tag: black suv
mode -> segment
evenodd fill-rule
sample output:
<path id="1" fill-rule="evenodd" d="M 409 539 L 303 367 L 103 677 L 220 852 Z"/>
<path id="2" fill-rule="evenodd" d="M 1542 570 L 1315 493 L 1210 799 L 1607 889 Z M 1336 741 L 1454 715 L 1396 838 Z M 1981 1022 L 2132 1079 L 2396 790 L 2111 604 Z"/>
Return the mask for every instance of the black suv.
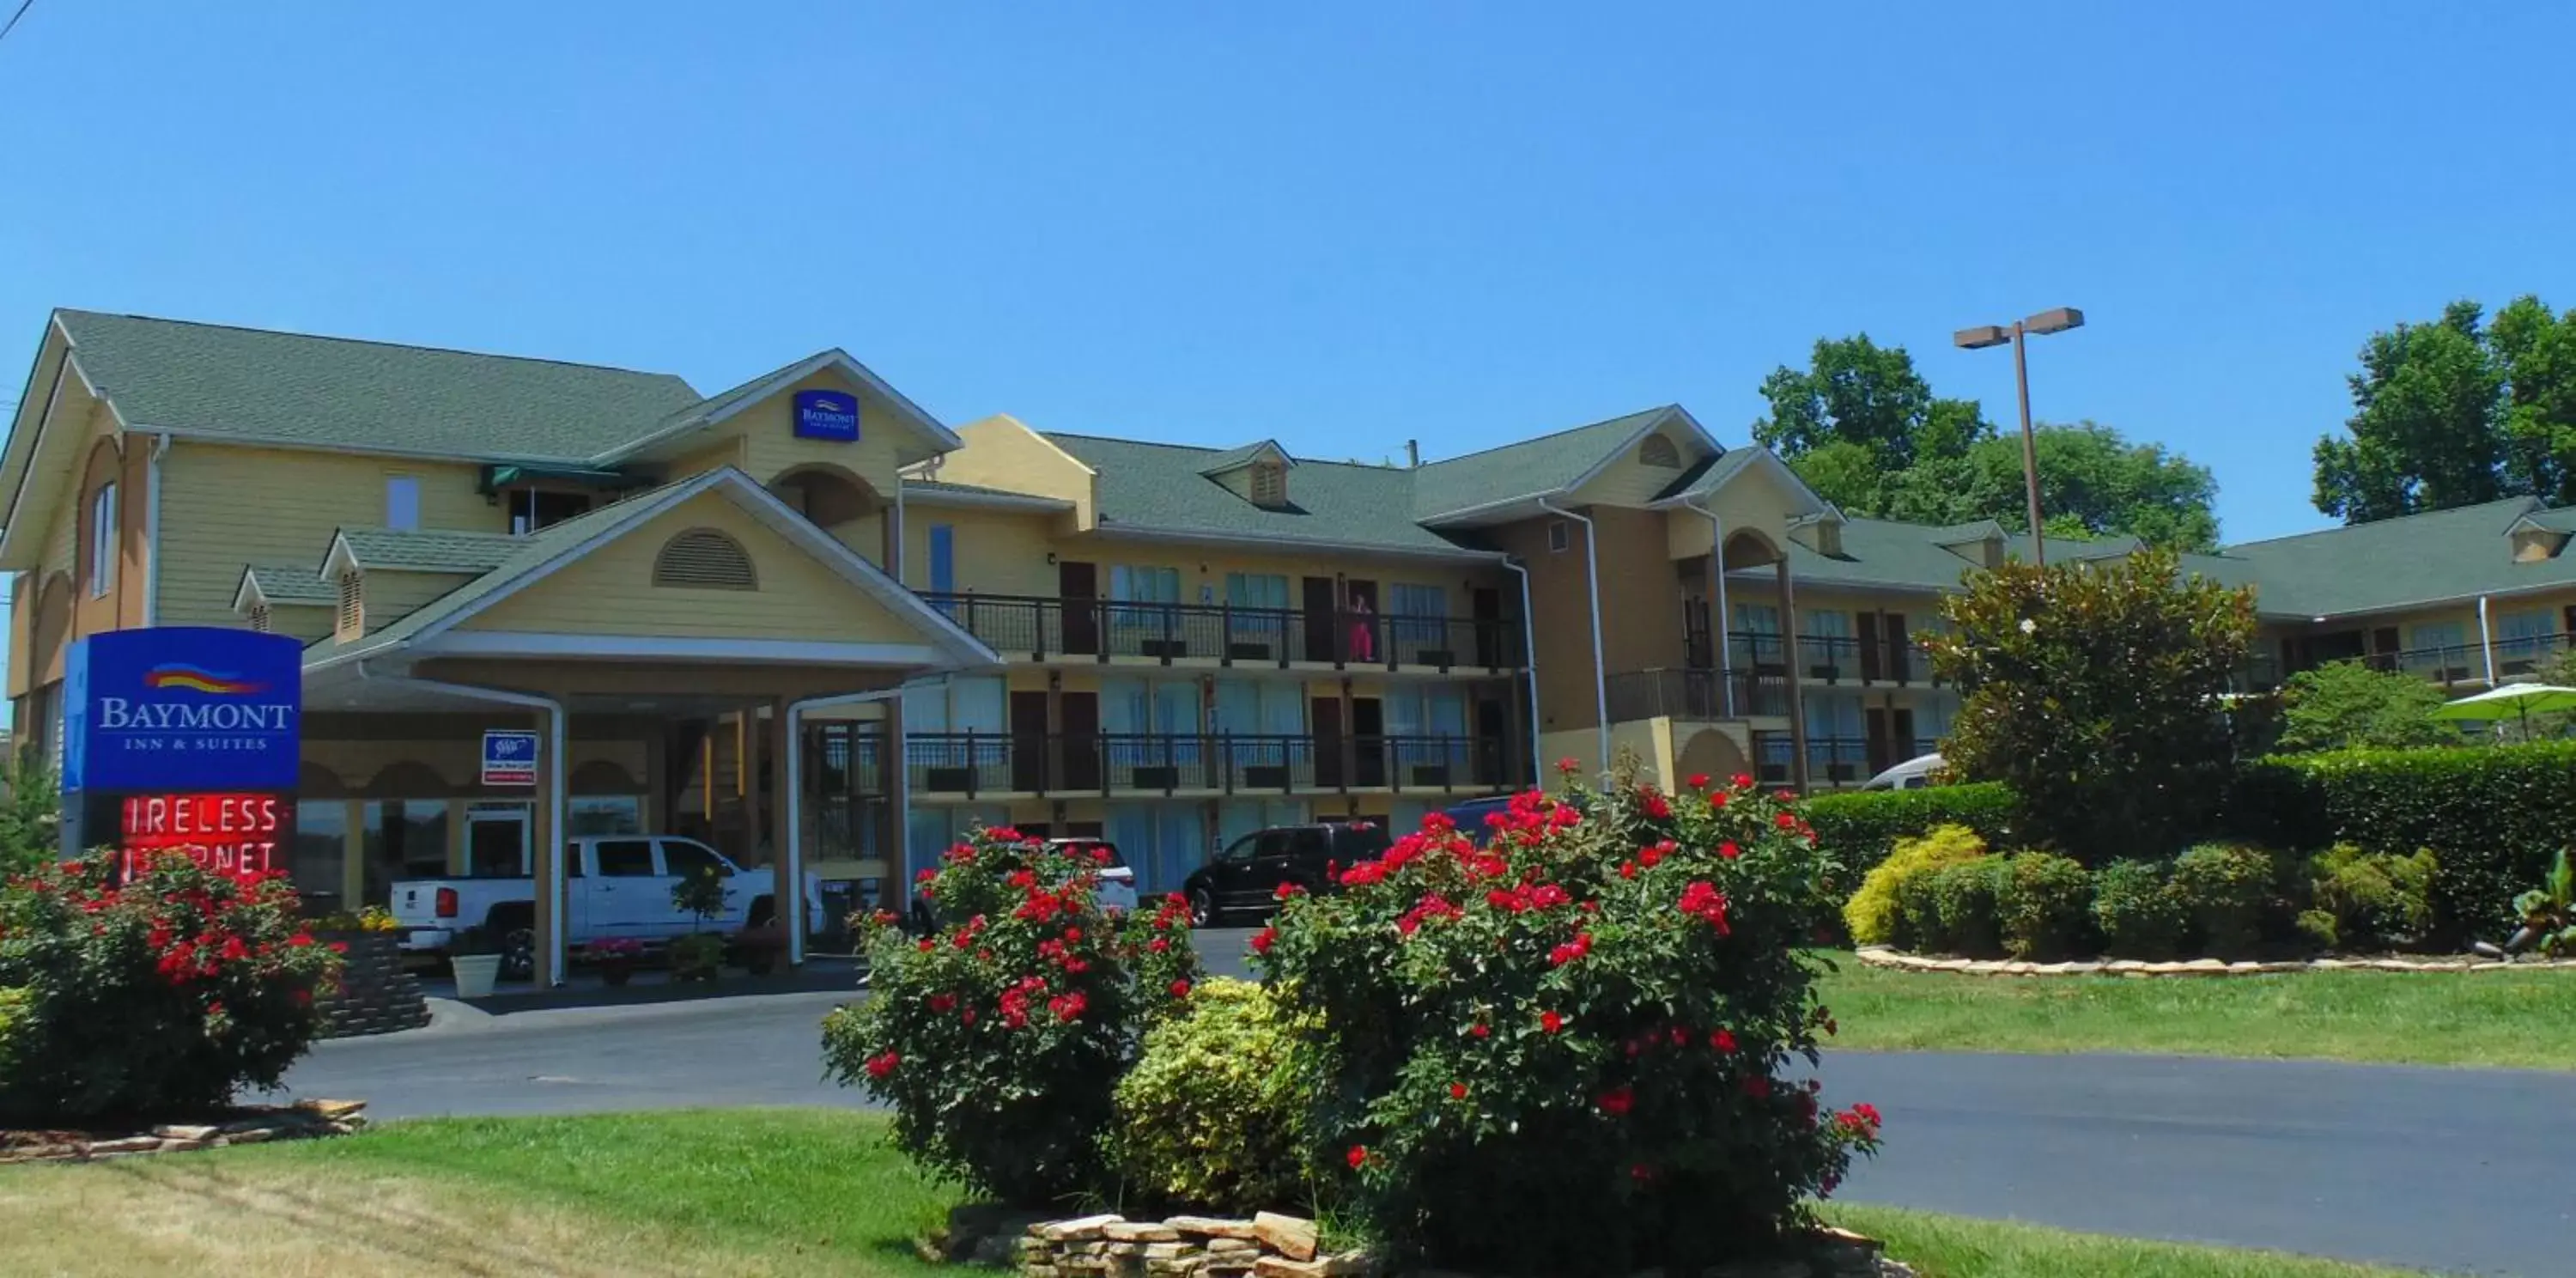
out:
<path id="1" fill-rule="evenodd" d="M 1313 893 L 1333 889 L 1328 867 L 1344 868 L 1381 857 L 1392 843 L 1383 823 L 1356 821 L 1275 827 L 1244 836 L 1185 879 L 1184 890 L 1195 926 L 1212 926 L 1237 913 L 1266 913 L 1276 908 L 1278 886 L 1288 882 Z"/>

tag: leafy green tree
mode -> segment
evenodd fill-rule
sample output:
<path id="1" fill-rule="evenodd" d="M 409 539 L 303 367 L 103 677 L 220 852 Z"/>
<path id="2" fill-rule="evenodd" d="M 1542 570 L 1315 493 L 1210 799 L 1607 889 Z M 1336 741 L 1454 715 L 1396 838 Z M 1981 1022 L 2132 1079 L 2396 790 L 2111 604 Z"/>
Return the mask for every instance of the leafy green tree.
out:
<path id="1" fill-rule="evenodd" d="M 1943 747 L 1944 759 L 1968 781 L 2004 781 L 2022 800 L 2030 833 L 2090 865 L 2126 856 L 2160 856 L 2205 819 L 2221 787 L 2229 757 L 2229 730 L 2219 710 L 2221 695 L 2249 651 L 2256 626 L 2252 591 L 2181 574 L 2174 552 L 2154 549 L 2102 563 L 2060 562 L 2041 568 L 2015 562 L 1969 576 L 1966 591 L 1943 600 L 1947 631 L 1927 638 L 1936 674 L 1959 685 L 1965 698 Z"/>
<path id="2" fill-rule="evenodd" d="M 2342 436 L 2323 436 L 2314 447 L 2314 500 L 2319 511 L 2356 523 L 2516 496 L 2537 496 L 2557 505 L 2576 502 L 2576 311 L 2555 315 L 2534 295 L 2511 301 L 2488 324 L 2478 302 L 2452 302 L 2435 323 L 2405 324 L 2372 335 L 2360 352 L 2361 370 L 2349 378 L 2356 410 Z"/>
<path id="3" fill-rule="evenodd" d="M 14 754 L 0 765 L 0 878 L 21 874 L 59 859 L 60 784 L 52 770 L 24 755 Z"/>
<path id="4" fill-rule="evenodd" d="M 2014 533 L 2028 530 L 2019 435 L 1999 434 L 1976 402 L 1935 396 L 1903 348 L 1883 348 L 1858 335 L 1817 341 L 1809 369 L 1778 368 L 1762 385 L 1772 411 L 1753 426 L 1756 441 L 1779 452 L 1814 490 L 1849 514 L 1939 524 L 1994 519 Z M 2156 444 L 2131 444 L 2113 427 L 2086 421 L 2071 425 L 2040 425 L 2034 430 L 2047 532 L 2067 536 L 2135 535 L 2151 544 L 2205 551 L 2217 541 L 2211 472 Z"/>
<path id="5" fill-rule="evenodd" d="M 2416 673 L 2375 670 L 2355 660 L 2328 664 L 2293 674 L 2283 687 L 2279 748 L 2293 753 L 2356 747 L 2405 748 L 2459 743 L 2457 727 L 2428 717 L 2446 699 L 2441 689 Z"/>

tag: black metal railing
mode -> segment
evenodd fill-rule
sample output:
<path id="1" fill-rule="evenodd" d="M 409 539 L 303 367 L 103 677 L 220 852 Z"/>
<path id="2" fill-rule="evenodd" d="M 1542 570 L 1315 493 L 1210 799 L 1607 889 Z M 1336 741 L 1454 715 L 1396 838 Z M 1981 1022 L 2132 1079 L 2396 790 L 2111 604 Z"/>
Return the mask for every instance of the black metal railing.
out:
<path id="1" fill-rule="evenodd" d="M 1343 610 L 1332 612 L 1073 598 L 930 592 L 922 597 L 999 652 L 1042 660 L 1069 658 L 1107 662 L 1120 658 L 1286 666 L 1301 663 L 1347 667 L 1512 670 L 1526 666 L 1523 624 L 1518 619 L 1407 615 Z"/>
<path id="2" fill-rule="evenodd" d="M 1296 794 L 1363 789 L 1445 793 L 1528 784 L 1526 761 L 1499 738 L 1449 735 L 1182 734 L 1166 733 L 1030 734 L 969 731 L 909 734 L 906 744 L 908 778 L 915 794 L 975 797 L 998 794 L 1063 795 L 1143 795 L 1185 793 Z"/>
<path id="3" fill-rule="evenodd" d="M 1850 786 L 1864 782 L 1884 767 L 1873 767 L 1874 755 L 1891 760 L 1886 766 L 1938 750 L 1936 741 L 1922 739 L 1875 742 L 1866 737 L 1812 736 L 1806 740 L 1809 785 L 1815 788 Z M 1796 740 L 1791 732 L 1768 730 L 1751 733 L 1756 779 L 1764 785 L 1787 785 L 1795 783 Z"/>
<path id="4" fill-rule="evenodd" d="M 1785 676 L 1760 674 L 1747 670 L 1726 674 L 1714 670 L 1664 668 L 1613 674 L 1605 680 L 1609 717 L 1613 723 L 1662 718 L 1705 720 L 1787 715 L 1788 691 Z"/>
<path id="5" fill-rule="evenodd" d="M 1796 641 L 1796 676 L 1808 682 L 1910 685 L 1934 683 L 1930 660 L 1913 635 L 1888 635 L 1870 641 L 1848 636 L 1801 634 Z M 1784 674 L 1792 668 L 1786 636 L 1773 632 L 1736 630 L 1728 635 L 1731 668 Z"/>

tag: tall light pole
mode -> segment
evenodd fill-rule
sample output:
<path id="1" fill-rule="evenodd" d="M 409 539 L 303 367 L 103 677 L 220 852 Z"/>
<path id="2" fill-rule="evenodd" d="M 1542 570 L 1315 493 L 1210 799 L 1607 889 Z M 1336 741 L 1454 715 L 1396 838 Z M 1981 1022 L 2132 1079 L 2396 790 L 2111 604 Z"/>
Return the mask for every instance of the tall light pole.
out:
<path id="1" fill-rule="evenodd" d="M 2059 333 L 2084 325 L 2084 313 L 2072 307 L 2058 307 L 2028 317 L 2009 327 L 1989 325 L 1958 330 L 1953 342 L 1963 349 L 1981 349 L 2009 343 L 2014 349 L 2024 463 L 2028 521 L 2034 565 L 2045 566 L 2042 517 L 2027 373 L 2026 348 L 2028 336 Z"/>

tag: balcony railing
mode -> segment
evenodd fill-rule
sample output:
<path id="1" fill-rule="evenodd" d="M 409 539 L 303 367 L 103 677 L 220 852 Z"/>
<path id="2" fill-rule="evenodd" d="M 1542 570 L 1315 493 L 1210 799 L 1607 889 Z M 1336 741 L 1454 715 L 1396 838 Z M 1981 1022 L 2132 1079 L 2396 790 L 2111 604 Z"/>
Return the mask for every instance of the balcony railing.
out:
<path id="1" fill-rule="evenodd" d="M 1339 667 L 1507 671 L 1525 667 L 1522 623 L 1516 619 L 1403 615 L 1049 597 L 930 592 L 922 597 L 1001 653 L 1042 661 L 1057 659 L 1192 661 L 1222 665 L 1306 663 Z"/>
<path id="2" fill-rule="evenodd" d="M 1802 634 L 1797 639 L 1795 669 L 1799 678 L 1811 682 L 1880 685 L 1926 685 L 1935 682 L 1928 656 L 1910 636 L 1886 636 L 1869 642 L 1854 637 Z M 1779 633 L 1741 630 L 1729 632 L 1730 666 L 1764 672 L 1786 672 L 1790 667 L 1787 638 Z"/>
<path id="3" fill-rule="evenodd" d="M 1027 734 L 970 732 L 909 734 L 906 743 L 908 778 L 915 794 L 975 797 L 1000 794 L 1055 795 L 1292 794 L 1374 789 L 1408 792 L 1478 792 L 1528 783 L 1526 761 L 1498 738 L 1442 735 L 1182 734 Z"/>
<path id="4" fill-rule="evenodd" d="M 1669 668 L 1613 674 L 1605 681 L 1609 715 L 1613 723 L 1659 718 L 1702 720 L 1787 715 L 1788 689 L 1784 677 L 1760 675 L 1748 670 L 1725 674 L 1714 670 Z"/>
<path id="5" fill-rule="evenodd" d="M 1939 750 L 1936 739 L 1892 739 L 1878 742 L 1866 737 L 1812 736 L 1806 740 L 1810 785 L 1818 788 L 1857 785 L 1889 766 Z M 1763 731 L 1752 734 L 1757 779 L 1765 785 L 1787 785 L 1795 781 L 1796 742 L 1792 734 L 1784 731 Z"/>
<path id="6" fill-rule="evenodd" d="M 2492 650 L 2494 676 L 2499 680 L 2526 678 L 2540 672 L 2557 654 L 2576 647 L 2576 632 L 2496 638 L 2491 645 L 2473 643 L 2427 646 L 2335 658 L 2311 659 L 2293 669 L 2310 668 L 2337 660 L 2356 660 L 2373 669 L 2413 674 L 2444 686 L 2483 686 L 2488 680 L 2488 654 Z M 2237 672 L 2233 691 L 2260 692 L 2276 690 L 2287 674 L 2277 656 L 2258 652 Z"/>

